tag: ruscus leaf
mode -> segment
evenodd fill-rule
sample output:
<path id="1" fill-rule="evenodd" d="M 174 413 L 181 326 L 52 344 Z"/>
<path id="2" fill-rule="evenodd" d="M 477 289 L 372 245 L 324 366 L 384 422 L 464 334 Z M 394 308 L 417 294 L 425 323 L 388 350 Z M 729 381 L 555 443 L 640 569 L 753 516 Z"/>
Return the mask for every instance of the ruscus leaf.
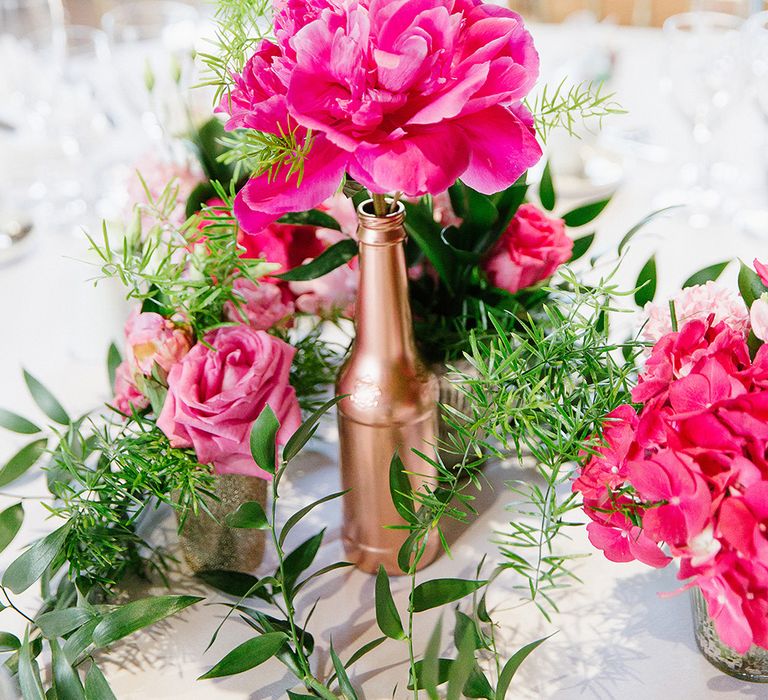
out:
<path id="1" fill-rule="evenodd" d="M 730 260 L 708 266 L 699 270 L 693 274 L 683 283 L 682 288 L 687 288 L 693 286 L 706 284 L 707 282 L 717 280 L 730 262 Z"/>
<path id="2" fill-rule="evenodd" d="M 0 470 L 0 488 L 9 484 L 21 476 L 38 461 L 46 449 L 47 443 L 47 438 L 42 438 L 23 447 L 13 456 L 9 460 Z"/>
<path id="3" fill-rule="evenodd" d="M 647 303 L 653 301 L 656 293 L 657 281 L 657 273 L 655 256 L 651 256 L 644 265 L 640 272 L 635 285 L 636 289 L 634 296 L 635 303 L 642 308 Z"/>
<path id="4" fill-rule="evenodd" d="M 611 197 L 580 206 L 563 215 L 563 219 L 566 225 L 571 228 L 577 228 L 585 225 L 597 218 L 611 201 Z"/>
<path id="5" fill-rule="evenodd" d="M 551 163 L 547 160 L 542 176 L 539 188 L 539 196 L 542 206 L 548 211 L 553 211 L 556 204 L 556 196 L 551 171 Z"/>
<path id="6" fill-rule="evenodd" d="M 23 370 L 24 379 L 30 393 L 35 402 L 45 415 L 55 422 L 64 425 L 69 424 L 70 420 L 68 415 L 60 403 L 47 388 L 42 385 L 37 379 L 26 370 Z"/>
<path id="7" fill-rule="evenodd" d="M 21 502 L 10 506 L 0 513 L 0 553 L 13 541 L 21 526 L 24 518 L 24 510 Z"/>
<path id="8" fill-rule="evenodd" d="M 414 589 L 411 602 L 414 612 L 422 612 L 460 599 L 487 585 L 487 580 L 470 580 L 454 578 L 444 578 L 442 579 L 434 579 L 420 584 Z"/>
<path id="9" fill-rule="evenodd" d="M 388 637 L 398 640 L 405 638 L 402 622 L 396 606 L 391 592 L 389 578 L 383 566 L 380 565 L 376 578 L 375 589 L 375 610 L 377 623 L 381 631 Z"/>
<path id="10" fill-rule="evenodd" d="M 283 645 L 287 637 L 283 632 L 271 632 L 251 639 L 239 645 L 232 650 L 206 673 L 200 676 L 198 680 L 234 675 L 253 669 L 273 657 Z"/>
<path id="11" fill-rule="evenodd" d="M 285 281 L 306 281 L 320 278 L 345 264 L 357 255 L 358 249 L 357 241 L 347 238 L 332 245 L 311 261 L 288 271 L 274 276 Z"/>
<path id="12" fill-rule="evenodd" d="M 250 450 L 256 464 L 267 473 L 274 475 L 276 470 L 276 439 L 280 424 L 270 405 L 266 405 L 254 423 L 250 433 Z"/>
<path id="13" fill-rule="evenodd" d="M 259 502 L 255 501 L 248 501 L 239 505 L 237 509 L 225 517 L 225 521 L 228 527 L 232 528 L 247 529 L 266 529 L 270 526 L 263 508 Z"/>
<path id="14" fill-rule="evenodd" d="M 25 551 L 10 564 L 3 575 L 2 583 L 14 593 L 18 594 L 24 591 L 42 576 L 44 571 L 53 561 L 61 549 L 71 526 L 71 522 L 67 522 L 62 526 L 34 544 Z"/>
<path id="15" fill-rule="evenodd" d="M 0 427 L 4 428 L 13 432 L 24 434 L 35 434 L 42 431 L 39 427 L 27 419 L 17 414 L 5 409 L 0 409 Z"/>

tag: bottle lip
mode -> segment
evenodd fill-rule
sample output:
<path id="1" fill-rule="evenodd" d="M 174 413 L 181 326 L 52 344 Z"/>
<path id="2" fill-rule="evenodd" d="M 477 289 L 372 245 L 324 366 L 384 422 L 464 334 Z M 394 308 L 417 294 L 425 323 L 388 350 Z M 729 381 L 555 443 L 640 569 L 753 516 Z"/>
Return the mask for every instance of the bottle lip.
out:
<path id="1" fill-rule="evenodd" d="M 397 243 L 404 239 L 406 235 L 403 226 L 405 215 L 405 208 L 401 200 L 397 202 L 395 211 L 383 216 L 378 216 L 373 213 L 372 208 L 373 203 L 371 198 L 360 203 L 357 208 L 359 223 L 358 237 L 361 242 L 373 245 L 385 245 Z"/>

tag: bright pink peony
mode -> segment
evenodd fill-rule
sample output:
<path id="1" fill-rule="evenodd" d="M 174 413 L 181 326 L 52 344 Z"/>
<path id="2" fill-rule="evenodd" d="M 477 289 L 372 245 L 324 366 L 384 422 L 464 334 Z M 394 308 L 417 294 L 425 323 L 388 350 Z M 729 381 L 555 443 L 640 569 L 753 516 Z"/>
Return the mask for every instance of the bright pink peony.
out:
<path id="1" fill-rule="evenodd" d="M 257 283 L 245 278 L 237 278 L 233 284 L 233 291 L 242 302 L 239 306 L 230 301 L 225 304 L 224 315 L 228 320 L 249 325 L 256 330 L 267 330 L 291 317 L 294 313 L 295 309 L 293 302 L 281 287 L 271 282 L 265 281 Z"/>
<path id="2" fill-rule="evenodd" d="M 123 361 L 118 366 L 115 373 L 113 405 L 121 412 L 129 416 L 134 411 L 141 411 L 149 406 L 149 400 L 137 388 L 132 369 L 128 361 Z"/>
<path id="3" fill-rule="evenodd" d="M 374 192 L 401 191 L 412 197 L 444 191 L 459 177 L 469 186 L 488 194 L 508 187 L 541 157 L 530 113 L 521 105 L 538 76 L 538 56 L 520 16 L 510 10 L 469 0 L 354 0 L 350 2 L 279 0 L 275 4 L 275 44 L 263 41 L 236 80 L 236 88 L 223 99 L 219 109 L 231 115 L 227 128 L 250 128 L 274 134 L 291 133 L 300 146 L 311 129 L 313 141 L 304 163 L 300 188 L 298 173 L 260 176 L 249 181 L 238 195 L 234 212 L 245 228 L 256 231 L 286 212 L 312 208 L 335 192 L 345 171 Z"/>
<path id="4" fill-rule="evenodd" d="M 206 335 L 170 373 L 168 379 L 168 395 L 156 425 L 169 437 L 173 447 L 194 448 L 199 462 L 213 465 L 217 473 L 237 473 L 268 478 L 267 474 L 256 466 L 249 451 L 249 437 L 251 426 L 266 405 L 271 407 L 281 424 L 277 443 L 284 444 L 300 423 L 301 416 L 295 392 L 288 381 L 294 349 L 278 338 L 246 326 L 223 327 Z"/>
<path id="5" fill-rule="evenodd" d="M 125 325 L 125 336 L 129 363 L 132 368 L 147 376 L 151 376 L 154 365 L 157 364 L 166 374 L 189 352 L 192 342 L 190 334 L 170 320 L 156 313 L 134 311 L 129 317 Z"/>
<path id="6" fill-rule="evenodd" d="M 573 242 L 565 232 L 565 226 L 563 220 L 550 218 L 532 204 L 524 204 L 518 211 L 483 265 L 491 283 L 512 293 L 529 287 L 551 276 L 559 266 L 568 261 L 572 255 Z"/>

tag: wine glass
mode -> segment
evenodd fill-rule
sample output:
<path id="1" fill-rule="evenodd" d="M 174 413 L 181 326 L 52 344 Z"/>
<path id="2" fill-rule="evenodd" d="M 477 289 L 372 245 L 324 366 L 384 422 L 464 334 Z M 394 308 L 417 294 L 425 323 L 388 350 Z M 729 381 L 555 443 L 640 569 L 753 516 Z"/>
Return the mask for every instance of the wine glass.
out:
<path id="1" fill-rule="evenodd" d="M 120 79 L 124 110 L 124 118 L 128 121 L 139 122 L 150 138 L 161 141 L 167 136 L 187 128 L 184 92 L 191 82 L 195 44 L 198 37 L 199 13 L 193 6 L 171 0 L 140 0 L 120 4 L 102 16 L 102 26 L 109 38 L 116 72 Z"/>
<path id="2" fill-rule="evenodd" d="M 753 15 L 744 26 L 745 45 L 751 81 L 751 95 L 761 117 L 764 128 L 761 137 L 760 163 L 762 180 L 757 195 L 757 201 L 746 207 L 740 213 L 739 219 L 743 229 L 749 234 L 762 238 L 768 238 L 768 10 Z"/>
<path id="3" fill-rule="evenodd" d="M 672 16 L 663 25 L 668 53 L 666 86 L 677 109 L 689 124 L 697 156 L 694 184 L 684 196 L 693 211 L 692 224 L 705 227 L 722 199 L 712 184 L 712 147 L 715 133 L 740 96 L 743 85 L 743 76 L 740 47 L 740 29 L 744 21 L 738 15 L 705 11 L 697 11 Z"/>

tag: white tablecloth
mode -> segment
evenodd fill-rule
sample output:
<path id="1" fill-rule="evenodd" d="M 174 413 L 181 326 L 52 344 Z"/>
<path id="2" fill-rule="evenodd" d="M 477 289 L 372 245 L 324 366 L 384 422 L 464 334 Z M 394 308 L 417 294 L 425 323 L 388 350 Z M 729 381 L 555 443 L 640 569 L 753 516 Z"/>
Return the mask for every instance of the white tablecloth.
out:
<path id="1" fill-rule="evenodd" d="M 531 605 L 522 605 L 514 587 L 521 582 L 510 572 L 494 584 L 489 601 L 510 650 L 557 631 L 519 670 L 509 697 L 539 699 L 619 698 L 623 700 L 731 698 L 768 698 L 768 688 L 740 682 L 719 673 L 698 654 L 693 639 L 687 595 L 660 597 L 678 587 L 673 568 L 655 572 L 639 564 L 612 564 L 596 553 L 576 563 L 574 570 L 583 581 L 556 598 L 561 610 L 548 624 Z M 95 272 L 81 261 L 87 257 L 82 241 L 50 220 L 35 240 L 35 248 L 24 260 L 0 270 L 0 405 L 41 420 L 25 390 L 20 371 L 25 366 L 55 392 L 72 412 L 88 409 L 109 397 L 103 360 L 109 339 L 119 339 L 125 311 L 118 288 L 107 284 L 94 291 L 84 281 Z M 613 245 L 626 230 L 663 200 L 676 183 L 682 144 L 688 135 L 657 86 L 663 63 L 660 35 L 652 31 L 540 28 L 536 29 L 548 74 L 555 75 L 586 43 L 599 39 L 619 52 L 615 82 L 621 103 L 631 112 L 614 126 L 640 128 L 657 148 L 647 151 L 653 159 L 627 157 L 620 191 L 600 222 L 597 248 Z M 244 624 L 229 622 L 210 651 L 203 653 L 224 609 L 219 606 L 196 605 L 178 617 L 116 645 L 103 666 L 119 700 L 248 698 L 262 700 L 283 697 L 292 680 L 276 660 L 243 675 L 214 681 L 194 680 L 250 633 Z M 729 257 L 768 257 L 767 241 L 746 237 L 729 221 L 701 230 L 691 229 L 683 212 L 652 226 L 637 241 L 626 264 L 623 278 L 629 287 L 649 253 L 658 251 L 661 299 L 696 269 Z M 310 628 L 320 646 L 318 675 L 329 674 L 328 642 L 331 638 L 343 659 L 364 642 L 378 636 L 373 609 L 373 577 L 345 569 L 320 579 L 301 596 L 301 609 L 322 598 Z M 512 498 L 502 483 L 520 475 L 515 468 L 492 464 L 487 471 L 490 484 L 479 496 L 481 516 L 462 532 L 454 532 L 453 559 L 444 557 L 425 571 L 422 577 L 471 576 L 482 553 L 499 560 L 491 534 L 508 526 L 505 507 Z M 294 465 L 286 478 L 282 517 L 320 496 L 339 489 L 333 441 L 318 444 Z M 406 648 L 390 640 L 354 666 L 351 676 L 368 700 L 381 700 L 404 696 Z M 758 118 L 745 101 L 719 134 L 724 151 L 738 167 L 732 184 L 753 180 L 761 165 L 757 157 L 762 136 Z M 342 559 L 339 506 L 332 502 L 315 511 L 313 525 L 328 528 L 317 565 Z M 0 508 L 14 502 L 14 495 L 44 494 L 41 476 L 30 474 L 5 489 Z M 27 517 L 19 543 L 51 528 L 40 505 L 25 500 Z M 421 613 L 417 644 L 423 646 L 436 620 L 435 613 Z M 577 529 L 566 549 L 575 553 L 591 552 L 583 529 Z M 214 592 L 186 579 L 175 592 L 199 591 L 212 602 L 223 599 Z M 0 432 L 0 454 L 9 455 L 22 441 Z M 21 630 L 8 611 L 0 613 L 0 629 Z M 396 600 L 402 609 L 407 596 L 404 579 L 394 582 Z M 19 598 L 28 611 L 36 609 L 33 592 Z M 296 542 L 313 531 L 309 525 L 293 535 Z M 16 552 L 14 546 L 4 553 L 2 569 Z M 269 571 L 274 562 L 268 557 L 259 573 Z"/>

